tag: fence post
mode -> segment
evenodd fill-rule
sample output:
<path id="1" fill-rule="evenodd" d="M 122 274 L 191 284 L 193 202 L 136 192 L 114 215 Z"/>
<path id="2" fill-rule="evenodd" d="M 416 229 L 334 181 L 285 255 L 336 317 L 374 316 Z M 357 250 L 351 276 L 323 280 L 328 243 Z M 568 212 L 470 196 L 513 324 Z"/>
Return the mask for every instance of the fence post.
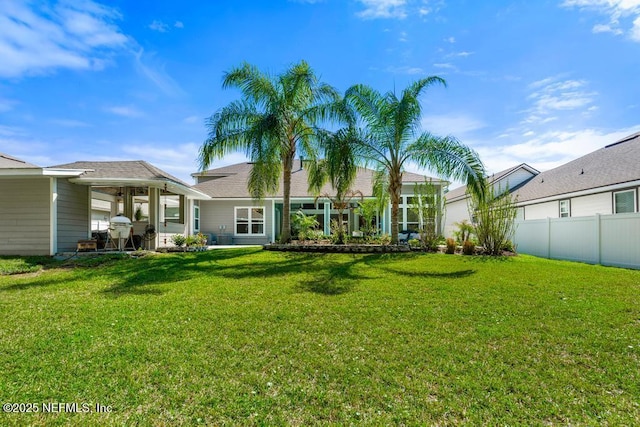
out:
<path id="1" fill-rule="evenodd" d="M 595 229 L 596 237 L 595 235 L 596 243 L 596 263 L 601 264 L 602 257 L 601 228 L 601 214 L 597 213 L 595 216 Z"/>
<path id="2" fill-rule="evenodd" d="M 547 258 L 551 259 L 551 218 L 547 216 L 546 220 L 547 230 L 546 236 L 547 234 Z"/>

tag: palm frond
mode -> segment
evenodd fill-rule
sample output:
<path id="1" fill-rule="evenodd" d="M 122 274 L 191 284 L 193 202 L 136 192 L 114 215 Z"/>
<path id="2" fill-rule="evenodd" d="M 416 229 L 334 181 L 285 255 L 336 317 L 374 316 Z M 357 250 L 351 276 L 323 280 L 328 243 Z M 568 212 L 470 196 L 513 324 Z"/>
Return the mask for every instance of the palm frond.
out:
<path id="1" fill-rule="evenodd" d="M 455 138 L 450 136 L 444 137 L 438 137 L 425 132 L 412 144 L 407 149 L 406 158 L 412 159 L 420 166 L 429 169 L 446 178 L 452 178 L 464 181 L 474 193 L 482 197 L 484 193 L 484 187 L 483 182 L 485 174 L 484 166 L 477 153 L 472 149 L 461 143 Z"/>

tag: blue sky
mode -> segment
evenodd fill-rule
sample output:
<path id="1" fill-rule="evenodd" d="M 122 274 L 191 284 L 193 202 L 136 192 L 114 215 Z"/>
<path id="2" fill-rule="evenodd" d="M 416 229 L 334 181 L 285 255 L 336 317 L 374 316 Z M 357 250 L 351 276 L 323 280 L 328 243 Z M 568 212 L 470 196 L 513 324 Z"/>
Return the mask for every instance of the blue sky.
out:
<path id="1" fill-rule="evenodd" d="M 45 1 L 7 0 L 0 2 L 0 151 L 45 167 L 78 160 L 144 159 L 190 183 L 190 173 L 197 171 L 196 152 L 206 137 L 205 118 L 238 96 L 238 91 L 221 89 L 222 72 L 246 61 L 274 74 L 305 58 L 324 81 L 343 91 L 355 83 L 365 83 L 383 92 L 403 89 L 409 82 L 433 74 L 447 79 L 448 87 L 430 87 L 423 98 L 423 128 L 438 134 L 452 134 L 479 152 L 490 173 L 524 162 L 544 171 L 640 130 L 640 0 L 473 1 L 391 0 L 138 1 L 116 0 L 102 3 L 88 0 Z M 245 160 L 240 153 L 217 162 L 214 167 Z"/>

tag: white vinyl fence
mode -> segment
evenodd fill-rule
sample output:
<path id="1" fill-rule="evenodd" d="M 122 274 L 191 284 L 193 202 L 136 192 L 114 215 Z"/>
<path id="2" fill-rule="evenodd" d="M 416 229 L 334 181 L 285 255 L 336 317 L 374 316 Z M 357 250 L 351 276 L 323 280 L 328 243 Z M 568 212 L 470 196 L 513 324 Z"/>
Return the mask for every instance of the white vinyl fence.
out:
<path id="1" fill-rule="evenodd" d="M 587 217 L 543 219 L 537 220 L 516 221 L 516 229 L 514 239 L 518 252 L 547 258 L 577 261 L 589 263 L 640 269 L 640 212 L 630 214 L 600 215 Z"/>

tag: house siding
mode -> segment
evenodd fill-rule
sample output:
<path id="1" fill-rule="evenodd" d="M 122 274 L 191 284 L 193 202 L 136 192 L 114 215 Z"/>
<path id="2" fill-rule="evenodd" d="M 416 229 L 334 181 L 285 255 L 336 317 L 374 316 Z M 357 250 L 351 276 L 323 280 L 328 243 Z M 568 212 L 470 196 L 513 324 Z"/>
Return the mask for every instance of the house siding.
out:
<path id="1" fill-rule="evenodd" d="M 559 201 L 551 201 L 553 202 L 548 202 L 530 205 L 525 206 L 525 213 L 524 211 L 525 220 L 532 220 L 550 218 L 559 218 Z"/>
<path id="2" fill-rule="evenodd" d="M 0 255 L 51 255 L 50 250 L 51 221 L 50 217 L 51 185 L 49 178 L 25 178 L 21 179 L 2 179 L 0 183 L 1 187 L 0 194 Z"/>
<path id="3" fill-rule="evenodd" d="M 223 200 L 216 200 L 212 201 L 200 201 L 200 229 L 202 233 L 217 236 L 219 245 L 222 240 L 219 238 L 221 234 L 232 237 L 234 244 L 262 244 L 269 243 L 275 239 L 271 232 L 273 223 L 272 210 L 272 201 L 234 200 L 225 201 Z M 264 236 L 236 236 L 234 232 L 235 207 L 248 207 L 246 206 L 265 207 Z M 221 231 L 220 226 L 225 226 L 225 230 Z"/>
<path id="4" fill-rule="evenodd" d="M 57 179 L 57 201 L 56 205 L 57 211 L 57 248 L 59 252 L 72 251 L 76 250 L 78 240 L 87 239 L 90 235 L 90 205 L 89 190 L 87 186 L 72 184 L 66 179 Z"/>
<path id="5" fill-rule="evenodd" d="M 535 175 L 530 172 L 524 169 L 520 168 L 494 184 L 493 185 L 494 194 L 498 195 L 502 194 L 505 190 L 514 188 L 531 179 Z"/>
<path id="6" fill-rule="evenodd" d="M 446 237 L 454 237 L 454 232 L 458 230 L 458 227 L 454 224 L 465 220 L 469 221 L 470 220 L 468 208 L 468 200 L 467 198 L 446 204 L 445 216 L 446 222 L 445 220 L 444 235 Z"/>
<path id="7" fill-rule="evenodd" d="M 571 217 L 591 216 L 597 214 L 612 214 L 612 192 L 608 192 L 585 196 L 571 198 Z"/>

